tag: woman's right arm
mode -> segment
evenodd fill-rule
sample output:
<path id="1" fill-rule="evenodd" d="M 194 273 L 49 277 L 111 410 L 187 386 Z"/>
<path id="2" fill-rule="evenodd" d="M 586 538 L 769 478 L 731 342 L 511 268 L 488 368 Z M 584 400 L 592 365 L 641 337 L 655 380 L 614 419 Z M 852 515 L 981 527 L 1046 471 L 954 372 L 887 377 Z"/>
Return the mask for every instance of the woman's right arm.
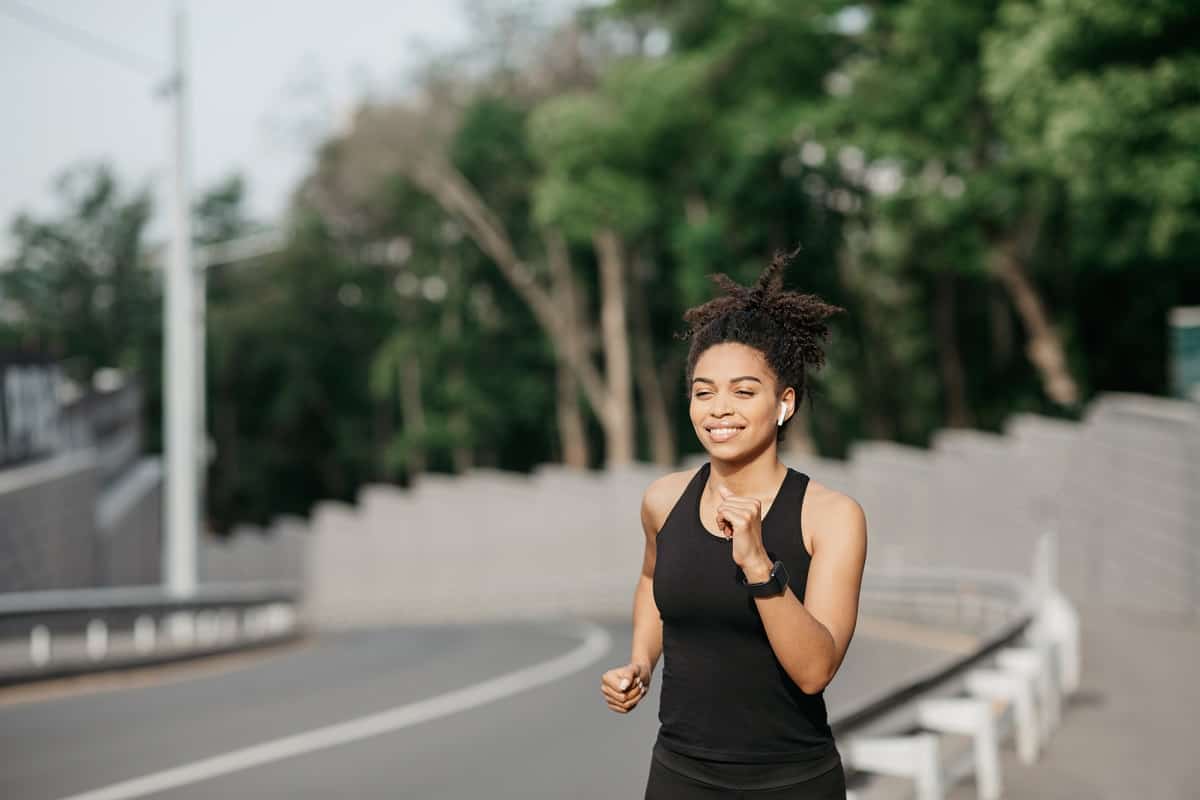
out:
<path id="1" fill-rule="evenodd" d="M 644 668 L 643 680 L 647 685 L 662 651 L 662 621 L 653 594 L 653 578 L 656 560 L 656 540 L 661 520 L 659 510 L 664 480 L 660 478 L 652 483 L 645 492 L 641 506 L 641 519 L 645 540 L 643 563 L 634 594 L 631 662 Z"/>
<path id="2" fill-rule="evenodd" d="M 655 569 L 657 535 L 680 491 L 680 487 L 689 477 L 686 471 L 661 477 L 650 484 L 643 497 L 641 507 L 641 518 L 645 542 L 643 565 L 634 594 L 632 643 L 630 663 L 606 671 L 601 677 L 601 689 L 609 709 L 619 713 L 627 713 L 637 706 L 648 691 L 653 670 L 662 653 L 663 645 L 663 626 L 661 616 L 653 596 L 653 578 Z"/>

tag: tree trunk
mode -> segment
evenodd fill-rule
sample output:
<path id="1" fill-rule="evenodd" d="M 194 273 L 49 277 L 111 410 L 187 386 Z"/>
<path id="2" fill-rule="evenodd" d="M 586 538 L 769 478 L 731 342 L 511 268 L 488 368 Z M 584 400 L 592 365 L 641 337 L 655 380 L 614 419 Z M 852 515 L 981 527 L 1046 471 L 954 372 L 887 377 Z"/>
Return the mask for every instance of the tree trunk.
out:
<path id="1" fill-rule="evenodd" d="M 654 463 L 664 467 L 671 467 L 676 463 L 677 455 L 670 414 L 660 374 L 660 367 L 655 357 L 649 309 L 646 299 L 647 288 L 644 283 L 649 266 L 636 254 L 633 260 L 635 289 L 631 298 L 631 310 L 633 317 L 634 352 L 637 363 L 637 386 L 642 405 Z"/>
<path id="2" fill-rule="evenodd" d="M 619 459 L 632 460 L 633 438 L 628 432 L 632 423 L 632 401 L 611 400 L 631 395 L 628 360 L 628 343 L 624 343 L 624 359 L 615 351 L 605 360 L 610 368 L 624 363 L 625 375 L 601 375 L 592 362 L 587 344 L 590 327 L 580 315 L 573 327 L 565 325 L 554 295 L 540 285 L 526 263 L 518 256 L 502 223 L 480 197 L 468 180 L 452 166 L 439 159 L 426 158 L 410 166 L 410 177 L 420 186 L 450 215 L 462 223 L 467 233 L 481 250 L 491 259 L 514 290 L 526 303 L 555 350 L 568 365 L 605 431 L 611 451 Z M 600 280 L 607 299 L 601 302 L 606 354 L 609 350 L 607 328 L 624 342 L 623 267 L 619 257 L 616 262 L 618 281 Z M 620 299 L 618 308 L 608 296 L 614 289 Z M 619 254 L 619 240 L 612 235 L 611 243 Z M 609 241 L 609 236 L 598 234 L 595 241 Z"/>
<path id="3" fill-rule="evenodd" d="M 601 293 L 601 329 L 608 389 L 600 416 L 606 435 L 606 464 L 609 468 L 631 464 L 635 456 L 635 444 L 636 418 L 634 414 L 631 361 L 626 319 L 625 280 L 625 259 L 623 244 L 617 234 L 610 229 L 599 229 L 593 235 L 593 242 L 598 257 Z"/>
<path id="4" fill-rule="evenodd" d="M 1062 406 L 1075 406 L 1079 399 L 1078 388 L 1068 369 L 1061 339 L 1055 330 L 1038 292 L 1027 274 L 1015 241 L 1007 239 L 994 244 L 991 255 L 991 268 L 1007 291 L 1023 323 L 1027 337 L 1026 355 L 1039 373 L 1045 393 L 1054 402 Z"/>
<path id="5" fill-rule="evenodd" d="M 578 389 L 578 381 L 568 359 L 563 353 L 563 347 L 555 346 L 557 396 L 556 409 L 562 461 L 565 465 L 579 469 L 587 469 L 591 460 Z M 582 317 L 577 290 L 569 259 L 569 252 L 564 238 L 558 231 L 549 231 L 544 236 L 552 280 L 552 289 L 556 307 L 560 309 L 563 335 L 571 340 L 565 344 L 565 349 L 586 349 L 582 342 L 586 334 L 579 324 Z"/>
<path id="6" fill-rule="evenodd" d="M 937 349 L 943 389 L 945 394 L 945 414 L 948 427 L 968 428 L 974 424 L 966 396 L 965 375 L 957 342 L 957 333 L 954 276 L 949 270 L 940 270 L 935 277 L 935 324 Z"/>
<path id="7" fill-rule="evenodd" d="M 556 358 L 556 382 L 557 386 L 556 405 L 558 427 L 562 462 L 567 466 L 582 470 L 588 469 L 590 456 L 584 421 L 580 410 L 576 377 L 564 359 Z"/>

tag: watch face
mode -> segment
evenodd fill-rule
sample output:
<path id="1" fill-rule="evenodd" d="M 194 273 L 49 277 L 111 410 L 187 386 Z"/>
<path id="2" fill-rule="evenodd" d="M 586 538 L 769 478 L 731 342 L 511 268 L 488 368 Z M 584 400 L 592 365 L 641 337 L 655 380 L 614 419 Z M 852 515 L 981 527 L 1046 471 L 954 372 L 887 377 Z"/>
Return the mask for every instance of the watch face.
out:
<path id="1" fill-rule="evenodd" d="M 766 583 L 758 586 L 748 586 L 749 590 L 756 596 L 768 596 L 778 594 L 783 592 L 788 582 L 788 577 L 786 569 L 781 561 L 775 561 L 772 570 L 770 577 Z"/>

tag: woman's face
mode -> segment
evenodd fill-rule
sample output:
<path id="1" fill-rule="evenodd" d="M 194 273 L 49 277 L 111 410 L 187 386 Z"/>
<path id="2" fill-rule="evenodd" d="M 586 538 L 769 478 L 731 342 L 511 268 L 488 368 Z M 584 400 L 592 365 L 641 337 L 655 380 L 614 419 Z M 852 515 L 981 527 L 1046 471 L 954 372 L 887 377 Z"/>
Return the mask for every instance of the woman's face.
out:
<path id="1" fill-rule="evenodd" d="M 706 450 L 722 459 L 735 461 L 754 456 L 776 440 L 780 403 L 776 398 L 775 378 L 759 350 L 743 344 L 728 342 L 712 346 L 703 352 L 696 363 L 690 394 L 690 417 L 697 435 Z M 788 406 L 787 416 L 791 416 L 793 391 L 789 388 L 781 398 Z"/>

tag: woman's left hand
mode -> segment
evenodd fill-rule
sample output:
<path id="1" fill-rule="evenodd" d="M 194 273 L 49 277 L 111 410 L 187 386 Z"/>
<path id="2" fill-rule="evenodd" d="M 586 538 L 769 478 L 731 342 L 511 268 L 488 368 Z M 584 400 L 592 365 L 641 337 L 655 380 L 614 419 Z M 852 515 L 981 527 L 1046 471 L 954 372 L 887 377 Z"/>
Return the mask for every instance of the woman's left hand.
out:
<path id="1" fill-rule="evenodd" d="M 762 540 L 762 525 L 761 502 L 756 499 L 736 496 L 727 487 L 721 486 L 719 491 L 723 499 L 717 508 L 717 526 L 728 537 L 732 537 L 732 557 L 735 563 L 745 571 L 749 567 L 756 567 L 771 563 Z"/>

